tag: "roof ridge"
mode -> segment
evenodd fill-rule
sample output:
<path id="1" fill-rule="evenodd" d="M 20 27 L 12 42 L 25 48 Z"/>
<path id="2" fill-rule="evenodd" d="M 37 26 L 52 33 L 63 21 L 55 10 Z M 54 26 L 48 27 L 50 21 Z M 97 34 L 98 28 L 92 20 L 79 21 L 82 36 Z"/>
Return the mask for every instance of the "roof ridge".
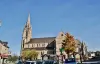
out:
<path id="1" fill-rule="evenodd" d="M 46 37 L 44 38 L 31 38 L 31 40 L 27 43 L 49 43 L 55 40 L 56 37 Z"/>
<path id="2" fill-rule="evenodd" d="M 36 37 L 38 38 L 31 38 L 33 39 L 37 39 L 48 38 L 57 38 L 55 37 L 38 37 L 40 38 Z"/>

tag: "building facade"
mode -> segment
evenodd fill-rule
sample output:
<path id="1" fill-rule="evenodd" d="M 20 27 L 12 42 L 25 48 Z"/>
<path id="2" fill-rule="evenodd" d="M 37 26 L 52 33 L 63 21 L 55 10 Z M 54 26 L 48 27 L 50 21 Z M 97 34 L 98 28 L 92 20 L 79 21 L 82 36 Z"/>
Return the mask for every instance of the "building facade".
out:
<path id="1" fill-rule="evenodd" d="M 9 43 L 7 42 L 0 41 L 0 63 L 4 62 L 3 61 L 4 59 L 4 61 L 8 58 L 9 54 L 9 48 L 7 44 Z"/>
<path id="2" fill-rule="evenodd" d="M 42 55 L 49 55 L 54 56 L 52 55 L 59 56 L 60 56 L 60 52 L 59 49 L 62 48 L 62 43 L 64 42 L 65 38 L 65 34 L 62 32 L 61 32 L 55 37 L 51 37 L 37 38 L 32 38 L 32 29 L 30 20 L 30 16 L 29 14 L 28 19 L 25 25 L 22 36 L 21 47 L 21 52 L 25 50 L 30 50 L 35 49 L 38 53 L 39 51 L 38 59 L 41 59 L 42 57 Z M 79 50 L 80 42 L 76 40 L 75 42 L 78 44 L 76 44 L 77 48 L 76 51 L 78 54 Z M 67 53 L 63 52 L 64 55 L 67 55 L 65 54 Z"/>

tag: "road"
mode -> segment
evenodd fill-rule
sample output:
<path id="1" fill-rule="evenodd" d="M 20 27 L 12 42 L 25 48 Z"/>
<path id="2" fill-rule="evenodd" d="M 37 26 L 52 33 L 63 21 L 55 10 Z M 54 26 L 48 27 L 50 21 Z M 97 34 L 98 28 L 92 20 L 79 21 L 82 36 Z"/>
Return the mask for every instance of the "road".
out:
<path id="1" fill-rule="evenodd" d="M 83 62 L 83 64 L 100 64 L 100 61 L 90 61 L 88 62 Z"/>
<path id="2" fill-rule="evenodd" d="M 90 59 L 87 61 L 83 62 L 83 64 L 100 64 L 100 57 L 95 57 L 91 59 Z"/>

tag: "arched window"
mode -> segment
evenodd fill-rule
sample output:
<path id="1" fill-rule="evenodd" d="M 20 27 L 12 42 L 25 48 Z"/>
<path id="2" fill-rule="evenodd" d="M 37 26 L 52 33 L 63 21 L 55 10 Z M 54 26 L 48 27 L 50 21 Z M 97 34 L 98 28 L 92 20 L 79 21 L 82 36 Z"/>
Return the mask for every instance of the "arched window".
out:
<path id="1" fill-rule="evenodd" d="M 45 43 L 44 44 L 43 42 L 42 47 L 45 47 Z"/>
<path id="2" fill-rule="evenodd" d="M 32 44 L 32 49 L 34 46 L 34 44 Z"/>
<path id="3" fill-rule="evenodd" d="M 40 48 L 40 43 L 38 45 Z"/>
<path id="4" fill-rule="evenodd" d="M 38 43 L 37 46 L 38 48 Z"/>
<path id="5" fill-rule="evenodd" d="M 28 47 L 29 49 L 29 45 L 28 43 Z"/>

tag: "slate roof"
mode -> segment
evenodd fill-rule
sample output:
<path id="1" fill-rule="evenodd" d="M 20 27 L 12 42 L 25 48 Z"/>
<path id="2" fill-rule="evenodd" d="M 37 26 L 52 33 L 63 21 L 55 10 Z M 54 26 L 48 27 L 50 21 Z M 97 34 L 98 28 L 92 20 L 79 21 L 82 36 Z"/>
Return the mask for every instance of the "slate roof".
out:
<path id="1" fill-rule="evenodd" d="M 0 43 L 6 47 L 9 48 L 7 44 L 8 44 L 8 42 L 4 42 L 0 40 Z"/>
<path id="2" fill-rule="evenodd" d="M 26 44 L 31 43 L 50 43 L 55 40 L 56 37 L 45 37 L 43 38 L 33 38 Z"/>
<path id="3" fill-rule="evenodd" d="M 76 39 L 75 38 L 75 42 L 78 44 L 81 44 L 80 40 Z"/>
<path id="4" fill-rule="evenodd" d="M 24 50 L 54 50 L 54 48 L 48 47 L 50 48 L 46 47 L 37 47 L 33 48 L 24 48 Z"/>

